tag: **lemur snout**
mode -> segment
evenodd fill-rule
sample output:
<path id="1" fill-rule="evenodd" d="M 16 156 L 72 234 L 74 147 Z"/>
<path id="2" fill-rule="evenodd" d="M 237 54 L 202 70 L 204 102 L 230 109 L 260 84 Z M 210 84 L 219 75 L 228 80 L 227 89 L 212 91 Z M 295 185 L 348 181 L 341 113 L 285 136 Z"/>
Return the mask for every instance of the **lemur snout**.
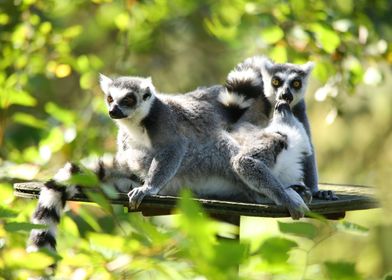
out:
<path id="1" fill-rule="evenodd" d="M 288 102 L 289 103 L 291 103 L 293 100 L 293 95 L 289 89 L 286 89 L 286 90 L 281 96 L 279 99 L 282 99 Z"/>
<path id="2" fill-rule="evenodd" d="M 119 109 L 117 105 L 115 105 L 109 112 L 110 117 L 114 119 L 120 119 L 128 117 Z"/>

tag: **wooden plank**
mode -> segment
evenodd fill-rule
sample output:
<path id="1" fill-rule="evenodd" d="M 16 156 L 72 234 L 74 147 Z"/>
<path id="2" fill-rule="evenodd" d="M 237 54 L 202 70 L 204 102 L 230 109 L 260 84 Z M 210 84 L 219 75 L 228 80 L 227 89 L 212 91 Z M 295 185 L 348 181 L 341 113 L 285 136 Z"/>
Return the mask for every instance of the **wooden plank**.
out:
<path id="1" fill-rule="evenodd" d="M 320 189 L 328 189 L 334 191 L 340 199 L 333 201 L 329 201 L 314 199 L 309 207 L 312 211 L 323 215 L 336 214 L 341 215 L 347 211 L 360 210 L 380 207 L 379 206 L 374 194 L 375 192 L 374 188 L 362 186 L 348 185 L 320 184 Z M 284 207 L 278 206 L 266 198 L 262 204 L 254 204 L 238 202 L 203 199 L 196 199 L 203 207 L 207 212 L 215 215 L 236 216 L 282 217 L 289 217 L 289 213 Z M 169 214 L 175 207 L 178 197 L 154 195 L 155 196 L 146 197 L 138 209 L 133 211 L 140 211 L 145 214 L 156 215 Z M 14 194 L 19 197 L 30 198 L 37 198 L 43 183 L 39 182 L 29 182 L 27 183 L 18 183 L 14 184 Z M 119 193 L 117 199 L 110 199 L 112 204 L 119 204 L 127 206 L 128 202 L 128 198 L 126 193 Z M 74 201 L 82 201 L 89 202 L 89 199 L 83 194 L 78 194 L 69 200 Z"/>

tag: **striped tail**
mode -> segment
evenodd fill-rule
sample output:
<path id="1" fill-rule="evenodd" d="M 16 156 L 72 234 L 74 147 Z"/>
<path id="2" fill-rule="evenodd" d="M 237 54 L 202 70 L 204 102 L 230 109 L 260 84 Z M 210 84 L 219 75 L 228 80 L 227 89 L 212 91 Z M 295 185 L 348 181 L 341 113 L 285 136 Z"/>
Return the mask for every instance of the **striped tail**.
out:
<path id="1" fill-rule="evenodd" d="M 72 163 L 68 163 L 57 172 L 53 179 L 45 183 L 40 193 L 37 207 L 33 213 L 32 222 L 35 224 L 42 224 L 48 227 L 45 229 L 35 229 L 31 231 L 27 249 L 28 252 L 35 252 L 42 248 L 46 248 L 52 251 L 56 251 L 56 237 L 57 227 L 62 216 L 66 201 L 82 191 L 81 186 L 71 185 L 66 185 L 66 181 L 70 179 L 71 176 L 82 172 L 78 166 Z M 100 182 L 103 182 L 114 187 L 120 192 L 127 192 L 133 187 L 139 186 L 143 183 L 142 179 L 122 169 L 114 159 L 102 159 L 93 162 L 89 165 L 89 169 L 95 173 Z"/>
<path id="2" fill-rule="evenodd" d="M 266 59 L 263 57 L 251 57 L 239 64 L 228 74 L 225 86 L 225 90 L 221 92 L 218 98 L 219 102 L 223 105 L 227 114 L 227 117 L 230 123 L 235 123 L 253 103 L 258 97 L 263 95 L 263 81 L 261 71 L 261 66 Z"/>
<path id="3" fill-rule="evenodd" d="M 79 167 L 71 163 L 67 163 L 63 168 L 58 171 L 53 180 L 46 182 L 40 193 L 37 207 L 33 213 L 32 222 L 35 224 L 43 224 L 48 227 L 45 229 L 33 229 L 30 234 L 27 250 L 29 252 L 33 252 L 37 251 L 41 248 L 46 248 L 52 251 L 56 251 L 56 239 L 57 225 L 59 224 L 62 213 L 67 199 L 73 197 L 76 193 L 80 192 L 80 188 L 77 186 L 67 186 L 61 183 L 69 179 L 73 175 L 81 171 Z"/>

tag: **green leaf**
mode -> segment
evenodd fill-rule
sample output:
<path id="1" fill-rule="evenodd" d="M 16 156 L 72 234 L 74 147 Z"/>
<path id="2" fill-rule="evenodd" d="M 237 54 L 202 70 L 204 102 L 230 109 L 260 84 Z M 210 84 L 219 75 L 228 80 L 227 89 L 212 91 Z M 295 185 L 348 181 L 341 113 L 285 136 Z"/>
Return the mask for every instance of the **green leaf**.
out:
<path id="1" fill-rule="evenodd" d="M 333 53 L 338 46 L 339 46 L 341 41 L 339 35 L 333 30 L 328 27 L 321 24 L 316 23 L 311 26 L 311 30 L 315 33 L 317 41 L 321 46 L 322 49 L 328 53 Z"/>
<path id="2" fill-rule="evenodd" d="M 24 91 L 19 91 L 7 89 L 2 89 L 4 90 L 0 90 L 0 108 L 7 108 L 12 105 L 18 105 L 30 107 L 35 106 L 37 103 L 36 99 L 33 97 L 28 93 Z"/>
<path id="3" fill-rule="evenodd" d="M 360 225 L 346 221 L 342 221 L 336 224 L 337 231 L 338 230 L 344 232 L 355 234 L 359 234 L 363 235 L 368 233 L 369 229 Z"/>
<path id="4" fill-rule="evenodd" d="M 113 212 L 113 210 L 112 206 L 108 200 L 102 193 L 91 191 L 85 190 L 86 195 L 88 196 L 90 200 L 96 203 L 102 207 L 106 212 L 111 213 Z"/>
<path id="5" fill-rule="evenodd" d="M 71 125 L 75 123 L 75 116 L 73 112 L 60 107 L 54 103 L 50 102 L 47 102 L 45 106 L 45 111 L 53 117 L 63 123 L 69 125 Z"/>
<path id="6" fill-rule="evenodd" d="M 5 262 L 7 266 L 16 268 L 20 268 L 34 270 L 42 270 L 53 264 L 56 258 L 54 258 L 45 252 L 40 252 L 28 253 L 21 249 L 13 249 L 7 252 L 7 258 L 5 258 Z"/>
<path id="7" fill-rule="evenodd" d="M 4 225 L 5 230 L 9 232 L 26 231 L 30 231 L 33 229 L 45 229 L 48 227 L 45 225 L 28 223 L 26 222 L 9 222 Z"/>
<path id="8" fill-rule="evenodd" d="M 355 268 L 355 264 L 354 263 L 344 262 L 326 262 L 325 265 L 328 274 L 330 278 L 330 279 L 335 280 L 333 279 L 340 280 L 359 280 L 363 278 L 358 274 L 358 273 Z"/>
<path id="9" fill-rule="evenodd" d="M 228 269 L 237 268 L 240 263 L 246 259 L 246 254 L 248 251 L 248 246 L 245 244 L 241 244 L 234 241 L 223 241 L 219 243 L 214 247 L 215 253 L 215 257 L 213 262 L 216 267 L 223 269 Z"/>
<path id="10" fill-rule="evenodd" d="M 384 276 L 383 280 L 392 280 L 392 272 L 388 273 L 388 274 Z"/>
<path id="11" fill-rule="evenodd" d="M 261 38 L 268 44 L 273 44 L 277 42 L 283 38 L 284 36 L 284 31 L 278 26 L 273 26 L 266 28 L 262 29 Z"/>
<path id="12" fill-rule="evenodd" d="M 304 222 L 296 222 L 288 223 L 278 222 L 279 229 L 282 233 L 291 234 L 307 238 L 312 239 L 317 236 L 317 229 L 313 224 Z"/>
<path id="13" fill-rule="evenodd" d="M 67 184 L 83 186 L 84 187 L 97 187 L 99 184 L 99 180 L 95 174 L 91 172 L 83 172 L 85 173 L 80 173 L 72 175 L 67 181 Z"/>
<path id="14" fill-rule="evenodd" d="M 0 219 L 5 218 L 13 218 L 17 216 L 18 214 L 17 212 L 8 208 L 7 208 L 0 206 Z"/>
<path id="15" fill-rule="evenodd" d="M 285 238 L 279 237 L 272 237 L 265 240 L 262 244 L 258 250 L 260 256 L 266 261 L 271 264 L 282 264 L 287 262 L 289 255 L 290 250 L 298 246 L 296 242 Z"/>
<path id="16" fill-rule="evenodd" d="M 47 123 L 45 121 L 37 119 L 37 118 L 30 114 L 22 113 L 15 113 L 12 118 L 14 122 L 16 122 L 24 125 L 29 126 L 40 129 L 44 129 L 47 127 Z"/>

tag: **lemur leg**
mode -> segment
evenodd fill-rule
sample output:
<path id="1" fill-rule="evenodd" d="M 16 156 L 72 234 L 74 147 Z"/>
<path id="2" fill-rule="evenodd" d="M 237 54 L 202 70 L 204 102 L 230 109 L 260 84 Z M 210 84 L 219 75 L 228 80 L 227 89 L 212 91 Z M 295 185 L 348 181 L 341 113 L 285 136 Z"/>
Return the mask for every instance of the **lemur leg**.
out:
<path id="1" fill-rule="evenodd" d="M 304 213 L 309 210 L 302 198 L 290 187 L 284 188 L 278 180 L 273 175 L 268 167 L 262 162 L 252 157 L 240 153 L 231 159 L 232 167 L 234 171 L 250 189 L 257 193 L 262 194 L 270 198 L 278 205 L 282 205 L 288 209 L 293 219 L 298 219 L 304 216 Z"/>

